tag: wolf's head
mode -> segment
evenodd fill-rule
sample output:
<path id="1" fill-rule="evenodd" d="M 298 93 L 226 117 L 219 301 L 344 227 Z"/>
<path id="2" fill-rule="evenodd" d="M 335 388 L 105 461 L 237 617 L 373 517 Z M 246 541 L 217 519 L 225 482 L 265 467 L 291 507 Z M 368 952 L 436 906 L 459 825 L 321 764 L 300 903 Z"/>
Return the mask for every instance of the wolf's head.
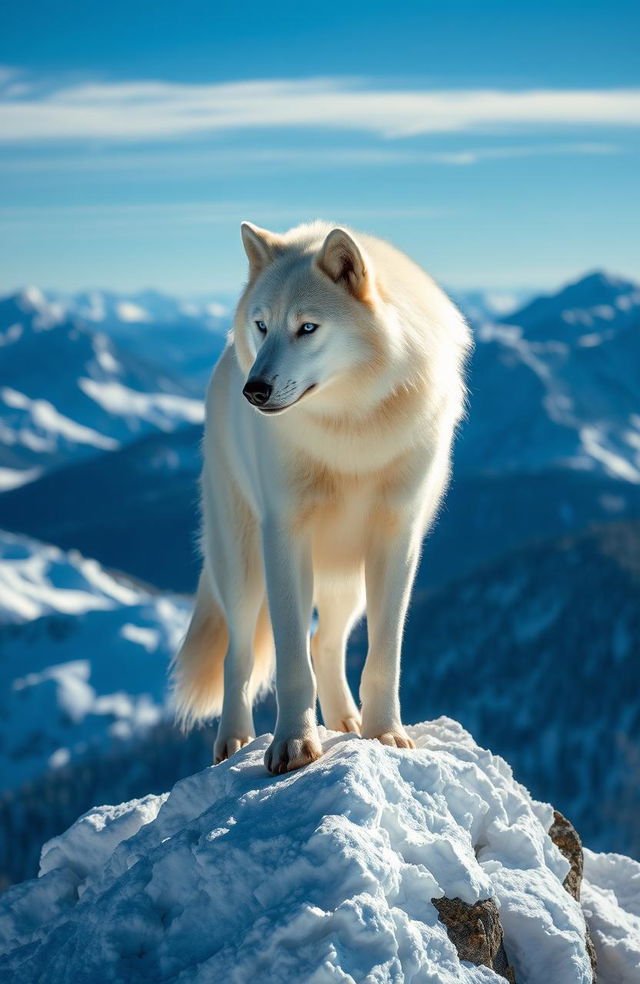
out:
<path id="1" fill-rule="evenodd" d="M 320 411 L 329 400 L 334 408 L 337 396 L 356 384 L 359 373 L 369 372 L 380 357 L 380 337 L 378 321 L 378 302 L 372 270 L 363 248 L 347 230 L 320 223 L 301 227 L 283 235 L 274 234 L 248 223 L 242 223 L 242 239 L 249 262 L 249 283 L 238 307 L 234 329 L 235 346 L 239 363 L 246 375 L 243 394 L 261 413 L 281 414 L 300 403 L 313 400 Z"/>

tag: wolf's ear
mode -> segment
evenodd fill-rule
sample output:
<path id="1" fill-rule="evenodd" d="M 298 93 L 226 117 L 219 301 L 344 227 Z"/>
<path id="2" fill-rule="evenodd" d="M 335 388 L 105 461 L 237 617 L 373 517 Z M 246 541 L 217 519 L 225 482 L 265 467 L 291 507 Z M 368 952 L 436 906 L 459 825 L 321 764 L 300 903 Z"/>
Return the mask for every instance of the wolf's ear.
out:
<path id="1" fill-rule="evenodd" d="M 345 229 L 335 228 L 327 236 L 316 259 L 317 266 L 336 283 L 341 284 L 357 298 L 362 299 L 367 295 L 369 286 L 368 272 L 360 249 L 354 239 Z"/>
<path id="2" fill-rule="evenodd" d="M 277 255 L 281 249 L 281 240 L 278 235 L 248 222 L 241 222 L 241 233 L 244 248 L 249 261 L 251 278 L 257 276 Z"/>

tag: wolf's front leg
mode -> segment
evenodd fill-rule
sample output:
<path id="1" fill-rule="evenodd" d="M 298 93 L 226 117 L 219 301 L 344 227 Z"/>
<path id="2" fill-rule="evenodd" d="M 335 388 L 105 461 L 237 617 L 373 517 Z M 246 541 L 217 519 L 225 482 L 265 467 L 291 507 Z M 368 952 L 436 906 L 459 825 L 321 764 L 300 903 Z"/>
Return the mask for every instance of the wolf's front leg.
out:
<path id="1" fill-rule="evenodd" d="M 384 744 L 400 747 L 415 747 L 402 726 L 399 698 L 400 661 L 402 633 L 419 554 L 419 537 L 411 526 L 392 534 L 383 533 L 367 552 L 365 567 L 369 647 L 361 682 L 360 694 L 362 703 L 362 736 L 369 738 L 376 738 Z"/>
<path id="2" fill-rule="evenodd" d="M 271 773 L 278 774 L 301 767 L 320 757 L 322 753 L 316 721 L 316 683 L 311 664 L 309 644 L 309 628 L 313 596 L 313 576 L 310 546 L 308 542 L 295 540 L 284 524 L 271 520 L 263 524 L 263 549 L 268 598 L 276 652 L 276 688 L 278 712 L 274 738 L 265 755 L 265 764 Z"/>

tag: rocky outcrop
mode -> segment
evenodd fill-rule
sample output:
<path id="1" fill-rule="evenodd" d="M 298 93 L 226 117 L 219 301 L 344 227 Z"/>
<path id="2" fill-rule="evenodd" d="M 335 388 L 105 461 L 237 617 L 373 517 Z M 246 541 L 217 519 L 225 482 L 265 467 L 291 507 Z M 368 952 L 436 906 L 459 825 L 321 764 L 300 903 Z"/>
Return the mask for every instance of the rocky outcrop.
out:
<path id="1" fill-rule="evenodd" d="M 493 899 L 482 900 L 474 904 L 466 903 L 460 899 L 436 898 L 431 900 L 438 911 L 440 919 L 446 926 L 449 937 L 456 947 L 460 959 L 474 964 L 488 967 L 512 984 L 516 984 L 514 972 L 509 964 L 504 945 L 503 930 L 498 909 Z M 568 893 L 579 903 L 584 864 L 581 840 L 575 828 L 559 811 L 554 810 L 554 821 L 549 830 L 549 836 L 571 866 L 564 880 L 563 884 Z M 592 968 L 593 982 L 597 983 L 597 959 L 594 945 L 587 927 L 586 932 L 586 946 Z"/>
<path id="2" fill-rule="evenodd" d="M 549 835 L 555 844 L 571 866 L 569 871 L 563 882 L 565 888 L 576 901 L 580 902 L 580 892 L 584 867 L 584 860 L 581 840 L 579 835 L 569 820 L 558 811 L 554 809 L 554 822 L 549 830 Z M 592 968 L 594 984 L 597 982 L 597 958 L 594 944 L 587 926 L 586 931 L 586 946 Z"/>
<path id="3" fill-rule="evenodd" d="M 508 962 L 503 941 L 503 930 L 497 906 L 492 899 L 482 900 L 474 904 L 465 903 L 459 898 L 451 899 L 441 898 L 431 900 L 438 911 L 440 919 L 446 926 L 449 937 L 456 947 L 461 960 L 488 967 L 512 984 L 516 984 L 514 973 Z"/>
<path id="4" fill-rule="evenodd" d="M 442 718 L 409 729 L 417 748 L 391 750 L 353 735 L 322 731 L 324 757 L 305 768 L 276 778 L 265 775 L 263 758 L 272 736 L 262 735 L 221 765 L 203 769 L 176 784 L 170 793 L 92 809 L 42 848 L 39 878 L 15 886 L 0 898 L 0 978 L 61 984 L 103 984 L 115 980 L 146 984 L 151 980 L 195 984 L 202 981 L 257 981 L 261 984 L 336 979 L 391 981 L 428 979 L 434 984 L 469 984 L 482 978 L 525 984 L 592 984 L 580 907 L 562 885 L 569 866 L 548 841 L 553 810 L 532 800 L 504 762 L 480 747 L 455 721 Z M 640 951 L 628 931 L 621 890 L 618 908 L 609 921 L 633 961 Z M 603 969 L 617 959 L 607 934 L 599 941 Z M 603 971 L 600 984 L 619 984 L 619 979 Z M 622 871 L 613 873 L 618 884 L 627 876 L 624 857 Z"/>

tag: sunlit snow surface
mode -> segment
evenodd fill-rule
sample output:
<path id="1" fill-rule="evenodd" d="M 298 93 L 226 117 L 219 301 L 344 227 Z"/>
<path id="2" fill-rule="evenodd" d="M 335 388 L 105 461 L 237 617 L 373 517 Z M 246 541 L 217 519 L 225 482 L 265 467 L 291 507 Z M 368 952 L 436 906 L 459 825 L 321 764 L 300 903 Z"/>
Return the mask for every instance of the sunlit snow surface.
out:
<path id="1" fill-rule="evenodd" d="M 599 964 L 599 980 L 619 984 L 636 984 L 640 979 L 640 863 L 618 854 L 597 854 L 585 849 L 585 881 L 583 885 L 582 900 L 596 947 Z"/>
<path id="2" fill-rule="evenodd" d="M 269 736 L 260 737 L 233 759 L 179 782 L 169 794 L 92 810 L 42 849 L 41 877 L 13 888 L 0 900 L 0 970 L 24 982 L 168 981 L 243 984 L 412 982 L 416 984 L 502 982 L 492 970 L 461 963 L 430 899 L 445 895 L 471 901 L 491 897 L 499 904 L 507 952 L 520 984 L 579 984 L 591 981 L 582 910 L 561 884 L 569 866 L 546 834 L 553 818 L 550 806 L 533 801 L 503 760 L 478 747 L 456 722 L 443 718 L 409 729 L 418 746 L 415 751 L 389 749 L 361 738 L 323 732 L 325 757 L 305 769 L 274 779 L 265 772 L 262 760 Z M 590 907 L 595 893 L 602 908 L 598 925 L 617 921 L 628 961 L 639 957 L 630 914 L 638 902 L 637 884 L 611 900 L 602 889 L 586 889 Z M 636 864 L 621 858 L 608 878 L 618 886 L 637 870 Z M 603 963 L 602 984 L 623 980 L 607 973 L 608 936 L 597 937 Z M 605 856 L 590 856 L 588 872 Z"/>

